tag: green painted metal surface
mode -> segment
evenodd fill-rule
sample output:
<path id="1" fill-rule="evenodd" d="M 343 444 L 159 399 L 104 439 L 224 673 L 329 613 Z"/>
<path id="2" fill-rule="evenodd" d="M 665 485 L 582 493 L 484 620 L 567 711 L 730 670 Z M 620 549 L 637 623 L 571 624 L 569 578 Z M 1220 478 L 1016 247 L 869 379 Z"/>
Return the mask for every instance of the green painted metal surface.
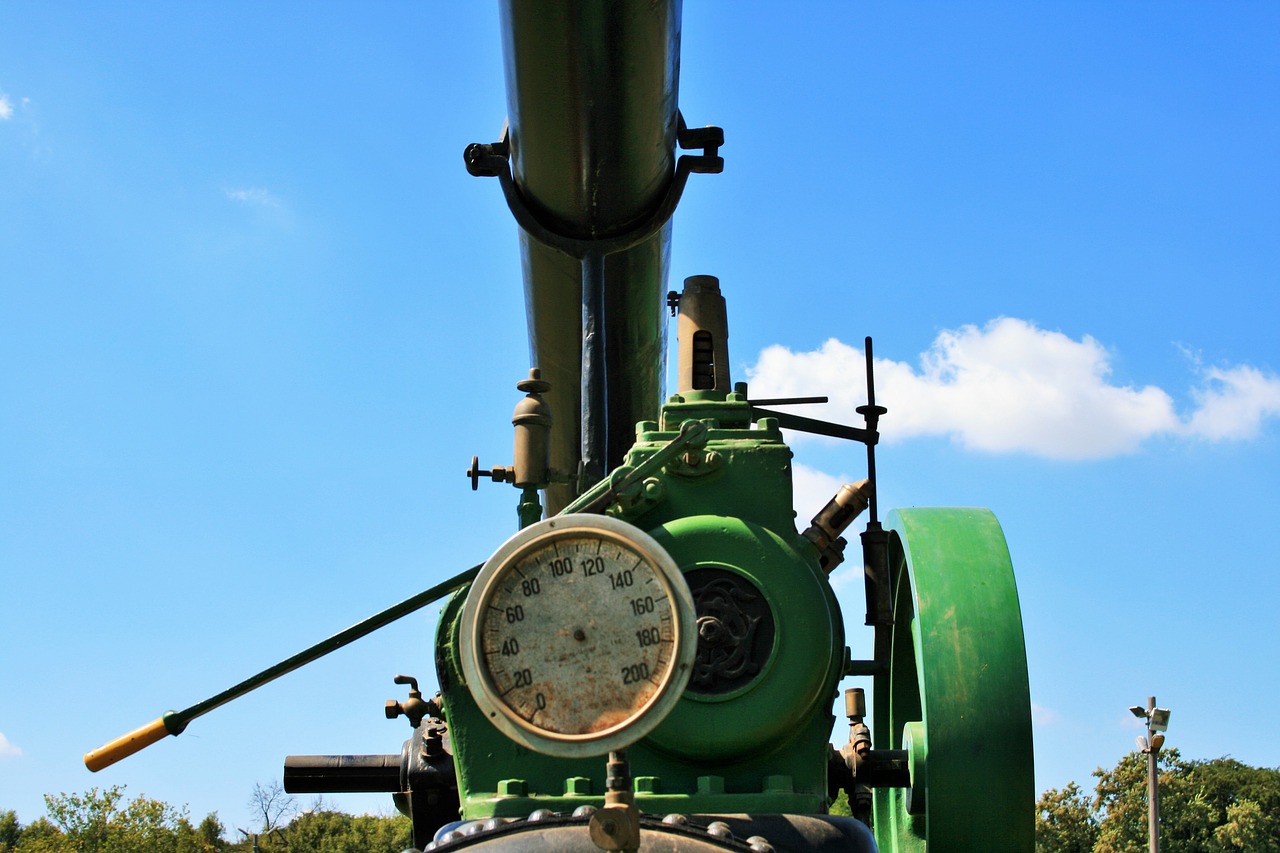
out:
<path id="1" fill-rule="evenodd" d="M 962 508 L 896 509 L 884 526 L 895 533 L 890 550 L 890 570 L 895 573 L 893 630 L 882 633 L 876 655 L 891 660 L 889 673 L 876 677 L 872 711 L 876 748 L 910 749 L 912 789 L 876 789 L 875 828 L 879 848 L 886 853 L 913 851 L 1030 851 L 1034 849 L 1034 785 L 1029 691 L 1022 624 L 1012 566 L 1002 530 L 990 510 Z"/>
<path id="2" fill-rule="evenodd" d="M 700 453 L 672 461 L 653 478 L 644 500 L 613 512 L 653 535 L 687 576 L 707 568 L 748 582 L 766 601 L 776 631 L 753 676 L 739 687 L 721 692 L 686 692 L 671 714 L 645 739 L 628 749 L 639 807 L 649 813 L 824 813 L 827 806 L 832 705 L 845 654 L 840 609 L 810 543 L 796 533 L 791 503 L 790 452 L 777 428 L 766 422 L 751 428 L 749 407 L 741 395 L 719 394 L 717 399 L 676 400 L 665 406 L 661 431 L 657 422 L 642 423 L 627 464 L 638 464 L 676 437 L 683 415 L 715 415 Z M 525 816 L 538 807 L 559 811 L 603 803 L 605 759 L 558 759 L 537 755 L 507 740 L 483 715 L 463 682 L 457 624 L 463 593 L 445 607 L 437 637 L 438 668 L 458 771 L 462 805 L 465 817 Z"/>
<path id="3" fill-rule="evenodd" d="M 707 697 L 689 691 L 648 739 L 660 748 L 711 763 L 771 752 L 802 737 L 802 731 L 815 727 L 821 749 L 803 762 L 779 754 L 759 772 L 785 774 L 804 781 L 808 788 L 822 791 L 826 780 L 825 747 L 833 720 L 829 711 L 843 657 L 843 631 L 836 602 L 824 575 L 791 544 L 760 525 L 718 515 L 698 515 L 667 523 L 652 534 L 686 573 L 702 568 L 725 569 L 749 581 L 767 598 L 776 626 L 772 647 L 755 680 L 742 690 Z"/>

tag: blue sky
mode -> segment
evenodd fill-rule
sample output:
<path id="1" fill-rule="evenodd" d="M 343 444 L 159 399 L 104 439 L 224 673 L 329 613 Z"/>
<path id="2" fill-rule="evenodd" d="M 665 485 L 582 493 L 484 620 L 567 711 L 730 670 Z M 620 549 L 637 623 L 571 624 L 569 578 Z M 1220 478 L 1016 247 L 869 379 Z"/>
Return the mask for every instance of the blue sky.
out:
<path id="1" fill-rule="evenodd" d="M 276 778 L 286 753 L 397 752 L 408 727 L 381 714 L 400 671 L 432 684 L 432 612 L 411 618 L 195 722 L 188 731 L 94 777 L 79 763 L 83 752 L 171 708 L 183 708 L 296 650 L 483 559 L 514 529 L 514 491 L 470 492 L 461 474 L 471 455 L 502 463 L 510 453 L 509 415 L 528 364 L 515 229 L 495 184 L 465 175 L 462 147 L 498 138 L 505 110 L 496 11 L 488 6 L 320 3 L 306 9 L 234 2 L 201 7 L 139 4 L 0 4 L 0 775 L 0 804 L 28 822 L 43 813 L 42 793 L 118 784 L 243 826 L 252 785 Z M 725 127 L 725 174 L 694 177 L 675 219 L 672 275 L 718 274 L 729 297 L 733 372 L 755 388 L 830 394 L 826 417 L 853 422 L 860 382 L 847 386 L 849 348 L 874 335 L 884 404 L 880 505 L 984 505 L 1002 520 L 1018 572 L 1035 708 L 1038 788 L 1081 781 L 1131 748 L 1138 726 L 1125 709 L 1153 692 L 1173 713 L 1168 741 L 1189 756 L 1280 766 L 1280 737 L 1264 721 L 1274 688 L 1280 528 L 1274 518 L 1280 462 L 1280 53 L 1280 9 L 1268 4 L 692 5 L 685 9 L 680 108 L 690 123 Z M 797 440 L 801 516 L 864 470 L 858 447 Z M 839 573 L 836 584 L 857 623 L 860 585 Z M 387 797 L 334 797 L 352 810 L 389 810 Z"/>

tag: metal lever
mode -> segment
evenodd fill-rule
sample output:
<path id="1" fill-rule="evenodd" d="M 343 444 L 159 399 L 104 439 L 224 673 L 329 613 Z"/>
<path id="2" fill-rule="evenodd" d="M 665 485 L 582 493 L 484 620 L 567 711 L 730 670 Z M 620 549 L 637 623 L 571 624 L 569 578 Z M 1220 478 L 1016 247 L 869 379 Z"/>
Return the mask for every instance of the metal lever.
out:
<path id="1" fill-rule="evenodd" d="M 688 447 L 701 447 L 706 441 L 708 430 L 707 424 L 697 420 L 686 420 L 681 424 L 678 435 L 657 451 L 634 468 L 616 470 L 613 475 L 600 482 L 565 508 L 560 514 L 579 512 L 600 513 L 624 491 L 633 485 L 639 483 L 677 457 Z"/>
<path id="2" fill-rule="evenodd" d="M 471 583 L 482 567 L 478 565 L 378 613 L 278 663 L 230 688 L 180 712 L 170 711 L 153 721 L 86 754 L 83 760 L 90 771 L 96 772 L 170 735 L 176 736 L 182 733 L 191 721 L 265 684 L 348 644 Z"/>

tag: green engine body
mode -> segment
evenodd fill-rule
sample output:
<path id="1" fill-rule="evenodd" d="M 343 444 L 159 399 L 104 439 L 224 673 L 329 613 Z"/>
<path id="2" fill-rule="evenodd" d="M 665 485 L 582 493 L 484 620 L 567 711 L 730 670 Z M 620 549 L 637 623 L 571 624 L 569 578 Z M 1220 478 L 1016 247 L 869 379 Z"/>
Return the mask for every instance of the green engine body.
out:
<path id="1" fill-rule="evenodd" d="M 797 532 L 792 504 L 791 453 L 772 417 L 752 423 L 750 406 L 741 392 L 699 391 L 673 396 L 662 409 L 661 422 L 642 421 L 623 467 L 637 466 L 675 438 L 681 422 L 698 419 L 709 427 L 706 443 L 671 462 L 607 511 L 649 533 L 671 554 L 692 590 L 698 616 L 715 616 L 719 634 L 700 637 L 693 677 L 676 707 L 651 734 L 628 749 L 638 808 L 647 813 L 822 813 L 827 810 L 832 704 L 846 657 L 840 609 L 819 563 L 817 548 Z M 602 802 L 605 789 L 605 759 L 560 759 L 538 754 L 507 739 L 480 711 L 467 688 L 459 656 L 459 620 L 465 589 L 448 601 L 437 631 L 437 670 L 456 768 L 463 818 L 521 817 L 543 807 L 559 813 Z"/>

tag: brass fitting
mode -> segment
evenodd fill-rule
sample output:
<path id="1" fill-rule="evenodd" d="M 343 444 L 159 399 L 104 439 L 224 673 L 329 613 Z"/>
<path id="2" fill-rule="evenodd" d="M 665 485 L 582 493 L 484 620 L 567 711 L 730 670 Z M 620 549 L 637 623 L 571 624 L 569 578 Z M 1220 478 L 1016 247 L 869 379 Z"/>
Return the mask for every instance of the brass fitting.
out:
<path id="1" fill-rule="evenodd" d="M 695 275 L 685 279 L 683 291 L 675 302 L 679 312 L 677 325 L 678 363 L 678 392 L 713 390 L 728 392 L 732 390 L 729 371 L 727 314 L 725 300 L 720 291 L 719 278 L 708 275 Z"/>
<path id="2" fill-rule="evenodd" d="M 551 408 L 541 395 L 551 389 L 550 383 L 542 379 L 539 368 L 532 368 L 527 379 L 517 383 L 517 389 L 527 394 L 517 405 L 512 416 L 512 423 L 515 428 L 513 482 L 517 488 L 543 488 L 551 481 L 549 439 L 552 420 Z"/>
<path id="3" fill-rule="evenodd" d="M 871 497 L 872 486 L 869 480 L 864 479 L 856 483 L 844 485 L 813 519 L 810 526 L 802 535 L 808 539 L 818 548 L 820 565 L 825 572 L 829 573 L 843 561 L 843 551 L 848 542 L 840 535 L 868 505 Z"/>

